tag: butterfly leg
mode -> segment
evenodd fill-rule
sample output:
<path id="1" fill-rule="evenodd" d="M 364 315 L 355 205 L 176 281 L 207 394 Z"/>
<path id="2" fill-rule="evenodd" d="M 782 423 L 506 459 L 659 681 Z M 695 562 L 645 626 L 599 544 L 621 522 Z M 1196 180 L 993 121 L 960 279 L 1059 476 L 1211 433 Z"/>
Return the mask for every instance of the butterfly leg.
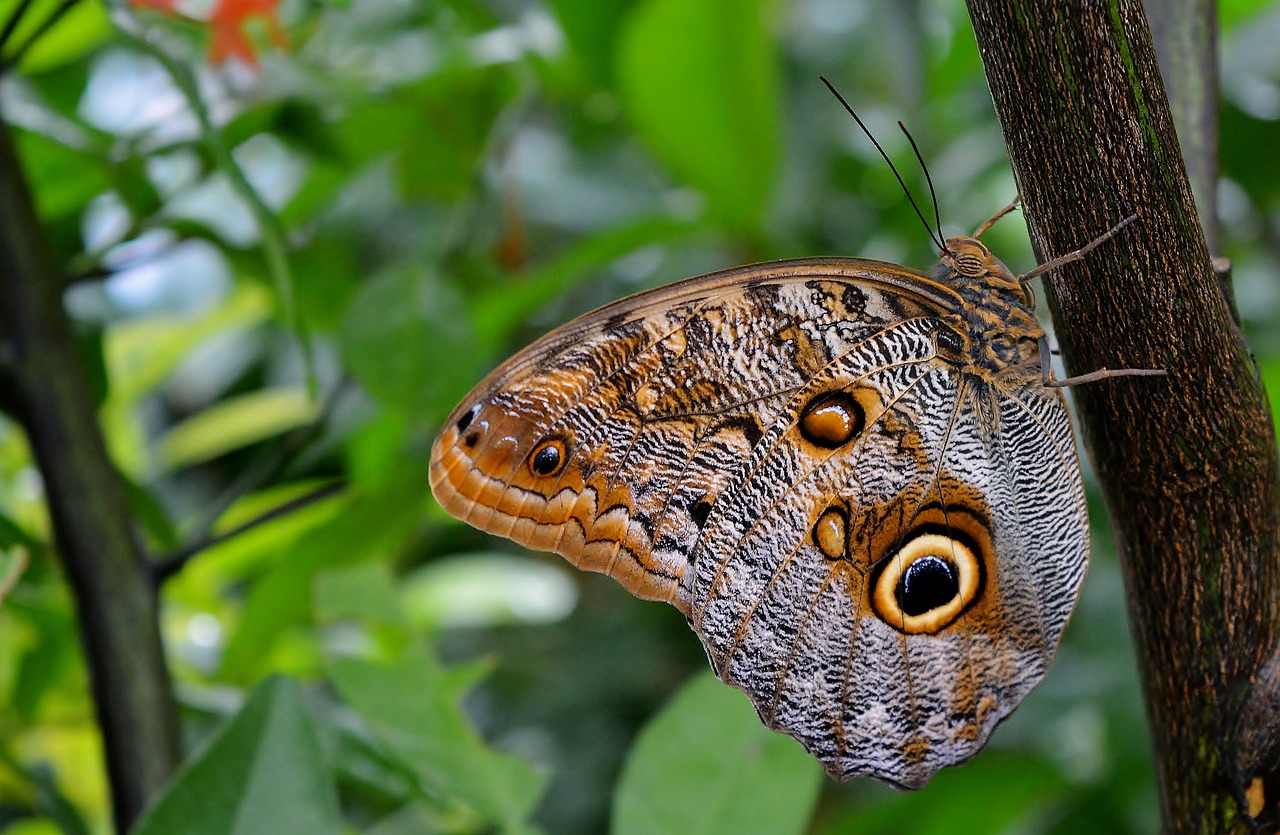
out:
<path id="1" fill-rule="evenodd" d="M 1163 369 L 1101 369 L 1084 374 L 1057 380 L 1052 378 L 1051 350 L 1046 336 L 1042 335 L 1039 339 L 1039 347 L 1041 359 L 1041 372 L 1042 384 L 1047 387 L 1062 388 L 1109 378 L 1127 376 L 1167 376 L 1167 372 Z"/>
<path id="2" fill-rule="evenodd" d="M 1025 285 L 1031 280 L 1066 264 L 1082 260 L 1087 253 L 1114 236 L 1127 225 L 1139 218 L 1135 213 L 1127 217 L 1106 232 L 1077 250 L 1060 256 L 1040 265 L 1018 278 L 1019 282 Z"/>
<path id="3" fill-rule="evenodd" d="M 1020 195 L 1016 195 L 1012 201 L 979 226 L 971 237 L 978 238 L 1002 218 L 1016 209 L 1020 206 L 1021 200 Z"/>

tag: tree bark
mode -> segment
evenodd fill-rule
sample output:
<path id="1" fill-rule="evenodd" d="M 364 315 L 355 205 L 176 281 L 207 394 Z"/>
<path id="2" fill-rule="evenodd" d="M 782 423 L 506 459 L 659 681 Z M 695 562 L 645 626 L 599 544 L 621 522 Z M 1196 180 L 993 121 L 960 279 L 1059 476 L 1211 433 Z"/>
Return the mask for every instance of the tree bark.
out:
<path id="1" fill-rule="evenodd" d="M 1218 128 L 1217 8 L 1213 0 L 1145 0 L 1146 11 L 1183 158 L 1210 254 L 1221 253 L 1217 220 Z"/>
<path id="2" fill-rule="evenodd" d="M 0 359 L 5 367 L 7 403 L 24 429 L 42 476 L 59 555 L 76 600 L 82 639 L 103 740 L 116 825 L 122 833 L 166 784 L 180 760 L 178 718 L 158 627 L 156 595 L 131 520 L 121 478 L 108 458 L 86 372 L 62 304 L 62 278 L 56 267 L 37 216 L 8 125 L 0 119 Z"/>
<path id="3" fill-rule="evenodd" d="M 1140 219 L 1086 258 L 1046 276 L 1047 292 L 1068 374 L 1106 368 L 1164 368 L 1166 378 L 1117 378 L 1075 388 L 1077 416 L 1116 530 L 1154 747 L 1165 829 L 1171 832 L 1239 832 L 1275 817 L 1276 790 L 1274 748 L 1275 687 L 1256 685 L 1277 644 L 1278 533 L 1276 445 L 1265 392 L 1215 277 L 1182 159 L 1140 0 L 967 0 L 977 39 L 1037 252 L 1044 259 L 1072 251 L 1132 213 Z"/>

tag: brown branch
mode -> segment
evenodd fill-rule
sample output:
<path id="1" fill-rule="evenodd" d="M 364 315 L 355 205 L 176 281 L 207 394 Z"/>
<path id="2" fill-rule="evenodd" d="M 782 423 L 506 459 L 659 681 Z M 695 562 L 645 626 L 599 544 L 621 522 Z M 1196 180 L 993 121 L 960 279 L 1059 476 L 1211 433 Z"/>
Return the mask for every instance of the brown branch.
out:
<path id="1" fill-rule="evenodd" d="M 1267 402 L 1241 335 L 1218 288 L 1178 147 L 1143 10 L 1138 0 L 969 0 L 970 14 L 1036 247 L 1047 258 L 1073 249 L 1133 212 L 1142 219 L 1084 262 L 1064 267 L 1046 283 L 1068 372 L 1078 374 L 1105 367 L 1161 367 L 1167 378 L 1108 380 L 1075 389 L 1078 414 L 1117 533 L 1151 729 L 1166 831 L 1248 832 L 1252 817 L 1239 801 L 1255 775 L 1238 774 L 1239 718 L 1254 682 L 1277 642 L 1278 537 L 1276 448 Z"/>
<path id="2" fill-rule="evenodd" d="M 1210 0 L 1144 0 L 1161 72 L 1188 177 L 1211 254 L 1220 253 L 1219 226 L 1217 220 L 1218 144 L 1218 106 L 1217 15 L 1216 4 Z"/>
<path id="3" fill-rule="evenodd" d="M 0 120 L 0 333 L 15 412 L 24 429 L 42 475 L 59 555 L 77 604 L 82 640 L 103 740 L 116 824 L 122 833 L 164 786 L 181 759 L 177 715 L 158 626 L 156 597 L 134 531 L 121 479 L 108 458 L 87 376 L 62 305 L 62 281 L 36 214 L 8 126 Z"/>

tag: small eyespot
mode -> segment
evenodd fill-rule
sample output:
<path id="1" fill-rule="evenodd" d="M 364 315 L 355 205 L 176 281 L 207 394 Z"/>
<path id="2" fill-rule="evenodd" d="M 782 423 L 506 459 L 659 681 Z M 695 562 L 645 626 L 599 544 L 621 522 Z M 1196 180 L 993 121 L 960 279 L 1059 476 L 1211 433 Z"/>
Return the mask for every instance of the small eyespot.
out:
<path id="1" fill-rule="evenodd" d="M 966 541 L 939 533 L 923 532 L 914 536 L 896 553 L 884 560 L 872 574 L 872 606 L 877 615 L 889 625 L 908 634 L 936 634 L 949 625 L 976 599 L 981 589 L 983 568 L 982 559 Z"/>
<path id="2" fill-rule="evenodd" d="M 540 477 L 555 475 L 562 469 L 567 460 L 567 453 L 564 440 L 557 438 L 552 438 L 544 441 L 536 447 L 529 459 L 529 467 L 533 474 Z"/>
<path id="3" fill-rule="evenodd" d="M 465 447 L 472 449 L 476 447 L 480 438 L 480 432 L 473 432 L 463 437 L 463 442 Z"/>
<path id="4" fill-rule="evenodd" d="M 813 540 L 819 551 L 832 560 L 845 559 L 847 550 L 848 520 L 847 511 L 842 507 L 834 505 L 824 510 L 813 527 Z"/>
<path id="5" fill-rule="evenodd" d="M 866 410 L 852 395 L 843 390 L 818 396 L 810 402 L 801 413 L 799 420 L 800 434 L 814 446 L 832 449 L 842 446 L 863 431 L 866 421 Z"/>
<path id="6" fill-rule="evenodd" d="M 480 404 L 475 404 L 461 415 L 457 420 L 455 425 L 459 433 L 465 432 L 480 411 Z"/>

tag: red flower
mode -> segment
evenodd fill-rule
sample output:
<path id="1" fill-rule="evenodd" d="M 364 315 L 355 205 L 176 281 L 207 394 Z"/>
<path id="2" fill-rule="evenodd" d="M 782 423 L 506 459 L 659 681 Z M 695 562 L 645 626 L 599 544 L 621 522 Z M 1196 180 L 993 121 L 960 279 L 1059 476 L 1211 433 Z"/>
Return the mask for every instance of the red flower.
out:
<path id="1" fill-rule="evenodd" d="M 281 48 L 288 46 L 288 38 L 277 17 L 279 0 L 220 0 L 209 21 L 213 34 L 210 50 L 210 62 L 216 64 L 222 63 L 233 57 L 238 57 L 251 67 L 258 67 L 258 61 L 253 44 L 245 33 L 245 23 L 257 17 L 266 23 L 268 36 L 272 43 Z M 167 2 L 167 0 L 150 0 L 150 2 Z"/>
<path id="2" fill-rule="evenodd" d="M 282 0 L 218 0 L 207 22 L 212 32 L 209 57 L 210 63 L 219 64 L 236 57 L 251 67 L 258 67 L 258 59 L 253 42 L 249 38 L 245 30 L 246 22 L 258 18 L 265 24 L 269 40 L 278 47 L 283 48 L 288 46 L 288 37 L 278 19 L 278 6 Z M 151 8 L 175 15 L 181 15 L 176 6 L 179 0 L 130 0 L 132 6 L 139 8 Z"/>

